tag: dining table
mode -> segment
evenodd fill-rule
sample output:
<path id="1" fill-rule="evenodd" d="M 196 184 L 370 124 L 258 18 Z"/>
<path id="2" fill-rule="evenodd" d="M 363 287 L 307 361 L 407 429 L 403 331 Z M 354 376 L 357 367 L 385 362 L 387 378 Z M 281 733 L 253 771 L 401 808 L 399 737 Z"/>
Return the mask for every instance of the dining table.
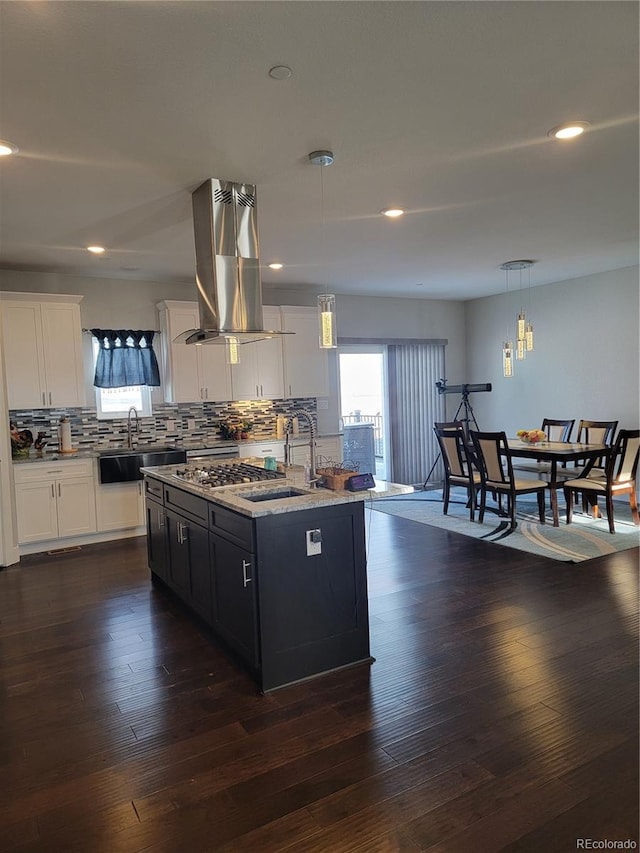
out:
<path id="1" fill-rule="evenodd" d="M 565 442 L 543 441 L 532 443 L 524 442 L 517 438 L 507 440 L 509 457 L 514 458 L 523 458 L 550 463 L 550 471 L 539 478 L 548 482 L 553 520 L 553 526 L 558 527 L 559 523 L 557 495 L 557 489 L 562 486 L 565 481 L 572 478 L 572 472 L 570 467 L 565 467 L 566 463 L 575 462 L 582 464 L 591 462 L 596 463 L 599 459 L 607 458 L 612 450 L 610 446 L 599 444 L 592 444 Z"/>

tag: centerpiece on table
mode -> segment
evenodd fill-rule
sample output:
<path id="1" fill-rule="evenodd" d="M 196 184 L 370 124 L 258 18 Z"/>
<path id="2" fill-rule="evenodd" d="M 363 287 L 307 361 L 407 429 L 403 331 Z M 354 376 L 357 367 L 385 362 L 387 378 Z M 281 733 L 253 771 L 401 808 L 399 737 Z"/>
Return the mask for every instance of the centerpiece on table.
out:
<path id="1" fill-rule="evenodd" d="M 546 440 L 547 437 L 545 431 L 539 429 L 526 430 L 522 429 L 517 431 L 516 435 L 522 442 L 534 444 L 539 443 Z"/>

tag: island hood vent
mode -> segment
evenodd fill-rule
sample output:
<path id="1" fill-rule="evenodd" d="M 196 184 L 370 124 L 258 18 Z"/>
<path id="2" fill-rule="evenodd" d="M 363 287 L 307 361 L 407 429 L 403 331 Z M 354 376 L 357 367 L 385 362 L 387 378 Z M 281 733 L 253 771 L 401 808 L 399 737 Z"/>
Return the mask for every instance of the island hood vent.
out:
<path id="1" fill-rule="evenodd" d="M 190 344 L 205 344 L 226 343 L 231 337 L 240 345 L 290 333 L 263 329 L 262 294 L 258 245 L 257 206 L 256 186 L 210 178 L 192 193 L 196 264 L 196 280 L 201 328 L 185 332 L 175 339 Z"/>

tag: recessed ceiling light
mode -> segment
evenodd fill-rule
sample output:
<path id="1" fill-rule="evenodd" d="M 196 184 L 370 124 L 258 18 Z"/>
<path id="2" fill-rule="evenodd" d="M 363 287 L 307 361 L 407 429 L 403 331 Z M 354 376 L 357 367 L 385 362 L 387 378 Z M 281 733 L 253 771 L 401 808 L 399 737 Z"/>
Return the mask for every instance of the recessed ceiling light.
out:
<path id="1" fill-rule="evenodd" d="M 281 263 L 275 262 L 268 264 L 269 268 L 275 270 L 279 270 L 283 268 L 283 264 Z"/>
<path id="2" fill-rule="evenodd" d="M 19 151 L 18 147 L 7 141 L 0 140 L 0 156 L 8 156 L 16 153 Z"/>
<path id="3" fill-rule="evenodd" d="M 390 218 L 396 218 L 401 216 L 404 214 L 404 210 L 399 208 L 388 208 L 381 211 L 382 214 Z"/>
<path id="4" fill-rule="evenodd" d="M 292 75 L 292 69 L 285 65 L 277 65 L 270 68 L 268 72 L 269 76 L 273 79 L 279 81 L 289 79 Z"/>
<path id="5" fill-rule="evenodd" d="M 105 248 L 101 246 L 97 245 L 92 245 L 86 247 L 88 251 L 94 254 L 101 254 L 105 252 Z"/>
<path id="6" fill-rule="evenodd" d="M 548 136 L 561 140 L 574 138 L 582 134 L 589 126 L 589 122 L 581 121 L 571 121 L 555 127 L 548 131 Z"/>

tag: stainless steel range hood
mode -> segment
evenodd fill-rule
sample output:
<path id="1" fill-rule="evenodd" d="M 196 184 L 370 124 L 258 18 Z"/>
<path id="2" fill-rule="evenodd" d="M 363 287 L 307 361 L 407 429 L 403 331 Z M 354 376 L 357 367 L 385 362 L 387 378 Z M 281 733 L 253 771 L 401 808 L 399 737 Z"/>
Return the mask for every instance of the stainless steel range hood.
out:
<path id="1" fill-rule="evenodd" d="M 196 263 L 196 277 L 201 329 L 186 331 L 176 339 L 191 344 L 206 344 L 225 343 L 234 337 L 239 345 L 286 334 L 278 330 L 263 329 L 262 294 L 258 245 L 257 198 L 255 185 L 210 178 L 192 193 Z"/>

